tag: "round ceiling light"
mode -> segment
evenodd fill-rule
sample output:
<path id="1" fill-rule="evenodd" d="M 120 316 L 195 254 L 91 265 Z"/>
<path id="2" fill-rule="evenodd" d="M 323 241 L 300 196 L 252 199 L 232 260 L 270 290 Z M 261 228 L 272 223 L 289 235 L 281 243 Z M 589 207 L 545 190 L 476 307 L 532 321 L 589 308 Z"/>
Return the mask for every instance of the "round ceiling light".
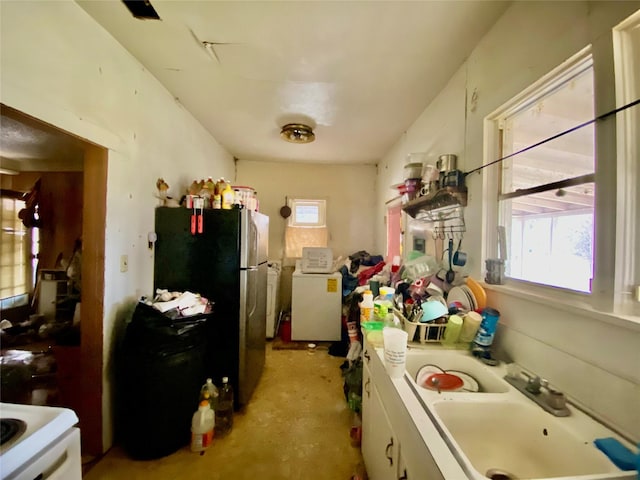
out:
<path id="1" fill-rule="evenodd" d="M 315 141 L 315 135 L 312 130 L 312 128 L 306 125 L 302 124 L 288 124 L 283 126 L 280 134 L 283 139 L 289 142 L 294 143 L 309 143 Z"/>

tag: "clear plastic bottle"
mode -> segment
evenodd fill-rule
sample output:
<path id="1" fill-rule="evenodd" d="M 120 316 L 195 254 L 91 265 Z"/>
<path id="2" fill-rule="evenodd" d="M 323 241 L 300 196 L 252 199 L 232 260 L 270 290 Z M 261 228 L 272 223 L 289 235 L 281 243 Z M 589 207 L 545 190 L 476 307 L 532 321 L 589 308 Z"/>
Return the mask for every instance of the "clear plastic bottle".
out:
<path id="1" fill-rule="evenodd" d="M 225 435 L 232 429 L 233 423 L 233 411 L 234 407 L 233 392 L 232 386 L 228 383 L 228 377 L 223 377 L 222 384 L 219 394 L 217 407 L 215 411 L 216 425 L 216 436 L 220 437 Z"/>
<path id="2" fill-rule="evenodd" d="M 209 404 L 206 400 L 200 402 L 198 409 L 194 414 L 192 418 L 191 437 L 191 442 L 190 447 L 192 452 L 202 452 L 208 448 L 211 444 L 213 439 L 215 420 L 215 415 Z"/>
<path id="3" fill-rule="evenodd" d="M 363 294 L 363 299 L 360 305 L 360 322 L 363 323 L 373 320 L 374 302 L 373 298 L 373 294 L 371 290 L 366 290 Z"/>
<path id="4" fill-rule="evenodd" d="M 380 287 L 380 295 L 373 300 L 374 308 L 373 306 L 374 320 L 379 321 L 386 322 L 390 321 L 393 322 L 393 297 L 395 290 L 390 287 Z"/>
<path id="5" fill-rule="evenodd" d="M 207 378 L 206 383 L 202 386 L 200 394 L 200 401 L 205 400 L 209 402 L 211 409 L 215 411 L 217 402 L 219 395 L 218 389 L 213 382 L 211 378 Z"/>

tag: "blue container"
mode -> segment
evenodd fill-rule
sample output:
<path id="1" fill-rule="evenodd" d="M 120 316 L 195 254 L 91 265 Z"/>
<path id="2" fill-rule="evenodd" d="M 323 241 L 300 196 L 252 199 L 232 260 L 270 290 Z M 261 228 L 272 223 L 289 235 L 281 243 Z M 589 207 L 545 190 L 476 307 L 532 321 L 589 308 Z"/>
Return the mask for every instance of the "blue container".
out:
<path id="1" fill-rule="evenodd" d="M 482 313 L 482 320 L 478 331 L 474 340 L 475 344 L 486 347 L 491 346 L 495 335 L 500 314 L 497 310 L 486 306 Z"/>

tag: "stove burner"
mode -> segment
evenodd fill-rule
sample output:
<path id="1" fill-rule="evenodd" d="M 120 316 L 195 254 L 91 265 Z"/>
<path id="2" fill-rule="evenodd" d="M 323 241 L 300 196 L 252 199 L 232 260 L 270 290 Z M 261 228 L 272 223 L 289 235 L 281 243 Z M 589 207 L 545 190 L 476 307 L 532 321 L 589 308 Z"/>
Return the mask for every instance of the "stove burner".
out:
<path id="1" fill-rule="evenodd" d="M 7 447 L 7 444 L 13 443 L 12 441 L 17 439 L 25 432 L 27 424 L 22 420 L 17 419 L 13 418 L 0 418 L 0 445 L 3 447 Z"/>

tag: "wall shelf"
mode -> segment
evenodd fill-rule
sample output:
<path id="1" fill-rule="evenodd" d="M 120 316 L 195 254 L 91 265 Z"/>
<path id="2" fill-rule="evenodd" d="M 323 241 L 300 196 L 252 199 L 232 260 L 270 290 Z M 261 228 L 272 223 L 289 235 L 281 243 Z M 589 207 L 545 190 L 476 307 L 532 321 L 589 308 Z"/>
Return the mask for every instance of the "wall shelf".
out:
<path id="1" fill-rule="evenodd" d="M 403 205 L 403 210 L 415 219 L 431 222 L 447 221 L 455 217 L 459 216 L 460 207 L 465 207 L 467 204 L 467 191 L 466 187 L 444 187 L 428 195 L 422 196 L 410 201 Z"/>

